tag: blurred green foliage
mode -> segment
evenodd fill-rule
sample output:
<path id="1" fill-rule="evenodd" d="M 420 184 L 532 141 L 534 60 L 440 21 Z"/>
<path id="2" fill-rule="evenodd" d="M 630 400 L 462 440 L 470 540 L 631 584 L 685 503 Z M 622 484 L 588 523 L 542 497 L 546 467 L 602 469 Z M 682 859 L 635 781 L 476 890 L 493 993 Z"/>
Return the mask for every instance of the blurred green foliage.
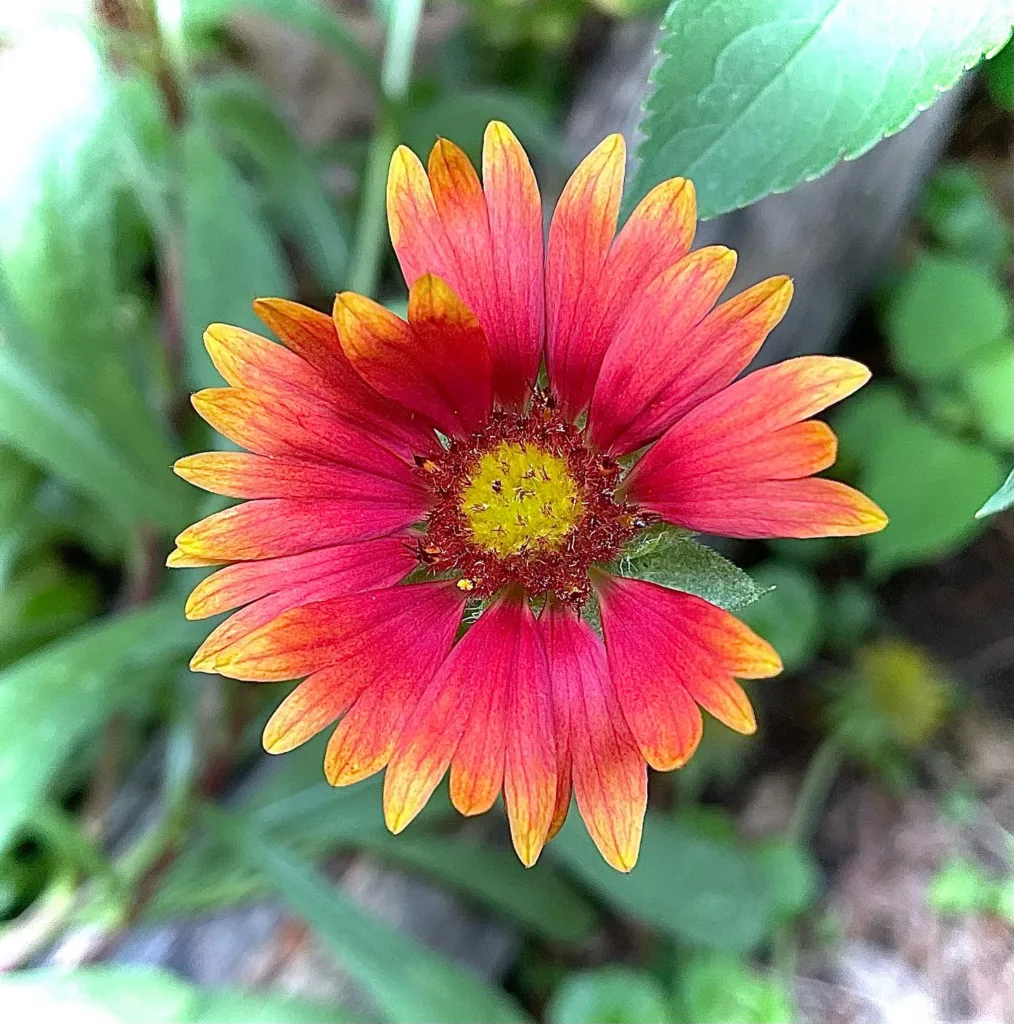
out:
<path id="1" fill-rule="evenodd" d="M 0 83 L 7 147 L 0 165 L 0 920 L 0 948 L 17 964 L 40 958 L 62 931 L 112 937 L 126 921 L 161 922 L 275 893 L 315 930 L 387 1021 L 527 1020 L 544 993 L 525 1002 L 374 920 L 317 867 L 324 856 L 351 850 L 426 879 L 520 934 L 543 966 L 547 1021 L 779 1021 L 793 1018 L 790 992 L 765 966 L 819 898 L 821 875 L 801 833 L 744 841 L 730 811 L 700 803 L 747 780 L 759 743 L 708 723 L 698 755 L 678 775 L 655 780 L 639 866 L 627 877 L 604 865 L 574 813 L 539 865 L 526 871 L 506 848 L 458 835 L 445 796 L 436 798 L 405 837 L 384 830 L 379 779 L 335 792 L 320 778 L 321 741 L 291 754 L 221 810 L 219 795 L 249 764 L 273 688 L 216 687 L 185 672 L 186 659 L 206 630 L 182 618 L 182 596 L 195 571 L 168 582 L 161 567 L 174 531 L 222 503 L 198 497 L 168 472 L 174 458 L 210 440 L 186 408 L 188 391 L 220 383 L 200 340 L 213 320 L 258 328 L 249 306 L 255 295 L 297 296 L 323 307 L 359 273 L 394 307 L 405 298 L 383 230 L 383 173 L 393 140 L 424 153 L 439 134 L 455 138 L 475 159 L 486 122 L 508 120 L 538 165 L 547 196 L 573 162 L 560 131 L 582 62 L 611 16 L 663 15 L 655 0 L 471 1 L 435 35 L 425 67 L 411 74 L 417 2 L 378 0 L 368 8 L 389 41 L 382 60 L 342 7 L 319 0 L 50 0 L 0 10 Z M 979 531 L 973 512 L 999 484 L 1011 445 L 1011 230 L 977 170 L 960 163 L 937 171 L 920 206 L 921 250 L 880 303 L 890 369 L 836 416 L 844 472 L 887 508 L 891 529 L 858 542 L 787 541 L 753 548 L 750 574 L 686 531 L 655 529 L 622 557 L 618 568 L 732 608 L 780 650 L 788 670 L 804 672 L 826 653 L 837 672 L 826 708 L 834 756 L 810 762 L 834 774 L 839 749 L 885 777 L 904 776 L 915 750 L 938 730 L 952 706 L 950 686 L 920 650 L 884 643 L 877 587 L 888 574 L 956 552 Z M 837 107 L 843 139 L 826 130 L 833 82 L 819 47 L 857 47 L 843 16 L 801 39 L 791 3 L 769 20 L 769 3 L 711 3 L 703 13 L 685 1 L 670 7 L 631 201 L 662 177 L 693 170 L 706 215 L 782 188 L 876 142 L 1008 31 L 982 3 L 942 5 L 940 23 L 894 62 L 887 47 L 848 64 L 853 92 L 887 82 L 860 124 Z M 113 965 L 64 973 L 36 969 L 0 978 L 0 1003 L 20 1017 L 74 1009 L 115 1021 L 344 1020 L 348 1011 L 264 993 L 201 990 L 159 970 Z M 232 28 L 245 12 L 308 36 L 351 70 L 379 122 L 312 146 L 246 60 Z M 930 901 L 941 913 L 1009 913 L 1010 887 L 956 861 L 935 880 Z M 100 834 L 111 791 L 134 771 L 142 756 L 154 776 L 144 826 L 110 843 Z M 629 965 L 595 966 L 607 929 L 647 937 Z M 913 14 L 854 0 L 843 8 L 900 38 Z M 996 102 L 1010 107 L 1010 44 L 983 69 Z M 1011 504 L 1011 478 L 981 513 Z M 712 83 L 710 56 L 722 53 L 721 75 Z"/>

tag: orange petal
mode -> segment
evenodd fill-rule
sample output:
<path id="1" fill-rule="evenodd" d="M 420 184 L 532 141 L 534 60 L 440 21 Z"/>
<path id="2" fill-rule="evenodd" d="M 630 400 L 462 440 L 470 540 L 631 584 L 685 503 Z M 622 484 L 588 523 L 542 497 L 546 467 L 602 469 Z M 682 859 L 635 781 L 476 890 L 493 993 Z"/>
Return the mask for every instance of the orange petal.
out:
<path id="1" fill-rule="evenodd" d="M 394 585 L 417 565 L 410 533 L 397 535 L 349 545 L 327 547 L 292 556 L 232 564 L 211 574 L 198 584 L 187 600 L 185 612 L 189 619 L 206 618 L 287 590 L 330 578 L 341 578 L 350 593 Z"/>
<path id="2" fill-rule="evenodd" d="M 530 867 L 536 862 L 547 839 L 555 809 L 557 759 L 555 750 L 552 696 L 547 659 L 538 627 L 527 601 L 523 599 L 516 603 L 517 612 L 513 625 L 515 639 L 512 680 L 512 709 L 508 728 L 504 780 L 504 796 L 514 848 L 522 863 Z"/>
<path id="3" fill-rule="evenodd" d="M 368 298 L 347 292 L 337 296 L 334 314 L 344 350 L 360 374 L 379 392 L 419 412 L 449 435 L 469 434 L 486 420 L 492 403 L 491 367 L 488 348 L 473 316 L 443 281 L 425 274 L 412 285 L 409 314 L 411 325 Z"/>
<path id="4" fill-rule="evenodd" d="M 453 585 L 442 583 L 422 583 L 387 588 L 312 603 L 288 611 L 223 650 L 215 659 L 214 670 L 233 678 L 254 681 L 280 681 L 309 675 L 326 668 L 341 669 L 351 678 L 361 680 L 361 690 L 392 672 L 400 672 L 399 663 L 416 664 L 430 647 L 439 647 L 446 636 L 448 645 L 460 620 L 462 600 Z"/>
<path id="5" fill-rule="evenodd" d="M 730 614 L 698 597 L 645 581 L 595 574 L 595 583 L 601 609 L 610 675 L 616 687 L 625 717 L 644 756 L 653 767 L 670 768 L 685 764 L 700 738 L 700 719 L 694 700 L 740 731 L 753 731 L 756 725 L 746 697 L 734 682 L 733 674 L 748 678 L 770 676 L 781 669 L 781 661 L 770 646 Z"/>
<path id="6" fill-rule="evenodd" d="M 614 342 L 606 353 L 596 385 L 589 414 L 589 437 L 596 447 L 608 451 L 617 438 L 655 406 L 669 379 L 696 354 L 687 350 L 686 337 L 711 309 L 731 278 L 736 265 L 736 253 L 722 246 L 709 246 L 693 252 L 655 277 L 638 295 L 618 328 Z"/>
<path id="7" fill-rule="evenodd" d="M 425 502 L 422 481 L 403 482 L 374 476 L 361 470 L 280 456 L 270 458 L 243 452 L 208 452 L 185 457 L 174 463 L 174 471 L 185 480 L 208 491 L 237 498 L 347 499 L 368 494 L 381 503 L 411 501 L 410 495 L 414 492 Z"/>
<path id="8" fill-rule="evenodd" d="M 484 135 L 482 176 L 487 204 L 492 247 L 492 275 L 496 281 L 499 297 L 498 323 L 487 329 L 494 361 L 495 378 L 499 397 L 508 404 L 520 401 L 537 377 L 542 356 L 544 292 L 543 279 L 543 222 L 539 189 L 527 155 L 509 128 L 501 122 L 493 121 L 488 125 Z"/>
<path id="9" fill-rule="evenodd" d="M 176 547 L 168 556 L 165 563 L 168 568 L 203 568 L 222 564 L 223 559 L 205 558 L 191 554 Z"/>
<path id="10" fill-rule="evenodd" d="M 304 396 L 281 397 L 243 388 L 219 388 L 200 391 L 192 397 L 192 402 L 199 415 L 221 434 L 244 448 L 259 455 L 305 457 L 335 462 L 399 480 L 412 481 L 414 474 L 408 463 L 370 437 L 362 428 L 348 424 Z"/>
<path id="11" fill-rule="evenodd" d="M 547 249 L 546 278 L 547 359 L 551 384 L 565 411 L 575 415 L 589 396 L 594 379 L 589 339 L 596 325 L 587 323 L 587 312 L 593 299 L 615 232 L 622 191 L 626 152 L 622 135 L 610 135 L 579 164 L 562 192 L 552 218 Z"/>
<path id="12" fill-rule="evenodd" d="M 403 455 L 429 451 L 436 442 L 429 425 L 416 414 L 379 395 L 357 373 L 342 350 L 333 317 L 285 299 L 259 299 L 254 304 L 255 312 L 275 333 L 287 347 L 316 369 L 329 386 L 336 412 L 352 424 L 368 424 L 370 431 L 387 446 Z"/>
<path id="13" fill-rule="evenodd" d="M 269 719 L 263 731 L 262 742 L 265 751 L 272 754 L 287 753 L 311 739 L 342 715 L 351 705 L 366 684 L 362 676 L 350 675 L 341 668 L 321 670 L 311 675 L 296 687 L 283 701 Z"/>
<path id="14" fill-rule="evenodd" d="M 889 521 L 883 510 L 863 494 L 837 481 L 818 478 L 805 478 L 796 480 L 747 481 L 742 492 L 733 496 L 728 488 L 718 495 L 665 495 L 640 501 L 643 506 L 659 514 L 667 521 L 700 532 L 747 539 L 758 538 L 809 538 L 833 536 L 856 536 L 880 531 Z"/>
<path id="15" fill-rule="evenodd" d="M 606 861 L 617 870 L 627 872 L 636 864 L 647 800 L 647 776 L 645 762 L 629 730 L 609 676 L 603 644 L 587 625 L 570 609 L 550 604 L 544 617 L 553 684 L 554 705 L 567 705 L 570 718 L 574 789 L 580 811 L 590 835 Z"/>
<path id="16" fill-rule="evenodd" d="M 228 508 L 212 515 L 187 528 L 177 538 L 177 545 L 186 552 L 207 560 L 242 561 L 293 555 L 318 548 L 368 539 L 393 533 L 419 520 L 425 512 L 425 505 L 388 505 L 367 499 L 306 501 L 287 499 L 259 499 Z"/>

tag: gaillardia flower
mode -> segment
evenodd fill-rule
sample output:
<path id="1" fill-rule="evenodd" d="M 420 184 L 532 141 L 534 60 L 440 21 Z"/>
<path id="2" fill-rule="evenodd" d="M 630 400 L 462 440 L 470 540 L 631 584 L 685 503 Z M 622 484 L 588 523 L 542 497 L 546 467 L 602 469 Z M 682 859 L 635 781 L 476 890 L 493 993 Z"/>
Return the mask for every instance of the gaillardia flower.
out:
<path id="1" fill-rule="evenodd" d="M 854 535 L 881 529 L 886 517 L 867 498 L 839 482 L 813 477 L 836 458 L 836 437 L 814 415 L 864 384 L 869 371 L 846 358 L 802 357 L 739 377 L 788 306 L 793 286 L 786 277 L 771 278 L 716 306 L 735 266 L 735 253 L 717 245 L 690 252 L 696 224 L 692 183 L 674 178 L 651 191 L 616 234 L 625 160 L 623 139 L 610 136 L 581 163 L 560 196 L 544 246 L 540 193 L 525 152 L 505 125 L 492 122 L 485 133 L 481 181 L 460 148 L 438 140 L 427 169 L 404 147 L 392 157 L 387 209 L 393 243 L 410 291 L 406 321 L 363 295 L 339 293 L 331 317 L 282 299 L 258 299 L 254 308 L 283 346 L 232 326 L 212 325 L 206 335 L 207 350 L 229 386 L 199 392 L 193 404 L 208 423 L 247 451 L 198 454 L 177 462 L 177 473 L 207 490 L 245 500 L 183 531 L 170 565 L 225 565 L 198 585 L 186 607 L 194 619 L 240 608 L 214 630 L 193 658 L 192 668 L 245 680 L 302 680 L 270 718 L 262 741 L 269 752 L 287 752 L 335 722 L 323 768 L 332 785 L 348 785 L 386 768 L 383 810 L 394 833 L 418 813 L 449 768 L 452 804 L 465 815 L 484 812 L 502 791 L 516 851 L 530 865 L 565 818 L 573 791 L 591 836 L 610 865 L 628 871 L 636 860 L 646 799 L 646 765 L 665 771 L 684 765 L 700 740 L 703 709 L 738 732 L 756 729 L 751 705 L 737 680 L 774 676 L 782 667 L 775 651 L 732 615 L 696 596 L 619 574 L 610 568 L 638 531 L 658 523 L 740 538 Z M 592 601 L 600 612 L 601 637 L 582 614 Z"/>

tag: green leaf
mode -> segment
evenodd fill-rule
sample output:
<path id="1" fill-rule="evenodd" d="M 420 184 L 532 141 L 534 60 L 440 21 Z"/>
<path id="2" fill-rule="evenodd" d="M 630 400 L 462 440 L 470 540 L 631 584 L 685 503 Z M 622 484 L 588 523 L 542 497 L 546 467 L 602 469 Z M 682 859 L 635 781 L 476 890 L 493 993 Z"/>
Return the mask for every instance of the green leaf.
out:
<path id="1" fill-rule="evenodd" d="M 376 78 L 375 59 L 362 45 L 351 31 L 340 14 L 321 0 L 187 0 L 183 5 L 183 31 L 192 41 L 201 34 L 222 28 L 233 15 L 240 13 L 262 15 L 305 33 L 342 54 L 368 79 Z"/>
<path id="2" fill-rule="evenodd" d="M 976 513 L 976 518 L 981 518 L 998 513 L 1014 505 L 1014 470 L 1008 476 L 1004 483 L 987 501 Z"/>
<path id="3" fill-rule="evenodd" d="M 545 1016 L 548 1024 L 662 1024 L 673 1019 L 665 993 L 657 979 L 645 971 L 616 966 L 611 966 L 570 974 L 553 994 L 546 1008 Z"/>
<path id="4" fill-rule="evenodd" d="M 698 542 L 685 532 L 676 528 L 663 527 L 652 530 L 621 558 L 618 569 L 622 575 L 636 577 L 697 595 L 727 610 L 740 609 L 759 599 L 766 589 L 757 585 L 749 575 L 712 549 Z"/>
<path id="5" fill-rule="evenodd" d="M 939 557 L 966 544 L 979 531 L 974 516 L 981 495 L 995 489 L 1002 476 L 1001 463 L 991 452 L 948 435 L 909 410 L 900 395 L 885 387 L 857 395 L 833 420 L 843 449 L 860 466 L 855 476 L 860 487 L 884 509 L 891 521 L 883 532 L 861 538 L 870 555 L 870 569 L 879 574 Z"/>
<path id="6" fill-rule="evenodd" d="M 251 174 L 266 198 L 267 212 L 282 235 L 295 243 L 308 259 L 322 289 L 333 292 L 340 286 L 348 256 L 348 246 L 344 229 L 328 196 L 315 163 L 293 136 L 267 95 L 254 79 L 239 75 L 221 75 L 203 84 L 196 94 L 198 105 L 209 124 L 214 125 L 216 138 L 223 138 L 225 147 L 251 166 Z"/>
<path id="7" fill-rule="evenodd" d="M 1011 230 L 998 207 L 992 200 L 982 178 L 971 165 L 955 164 L 939 168 L 929 180 L 921 203 L 920 216 L 929 229 L 935 241 L 954 255 L 978 262 L 996 270 L 1002 269 L 1011 253 Z"/>
<path id="8" fill-rule="evenodd" d="M 416 870 L 456 889 L 537 937 L 553 943 L 579 943 L 593 934 L 598 922 L 594 910 L 559 874 L 550 864 L 541 862 L 531 869 L 525 869 L 511 851 L 484 848 L 457 837 L 411 836 L 394 837 L 379 831 L 372 836 L 361 837 L 359 845 L 399 865 Z"/>
<path id="9" fill-rule="evenodd" d="M 772 898 L 764 884 L 764 874 L 756 858 L 736 845 L 703 836 L 684 823 L 676 822 L 649 811 L 646 817 L 638 863 L 628 875 L 618 873 L 603 861 L 576 814 L 571 816 L 547 851 L 559 859 L 611 908 L 682 941 L 712 949 L 746 951 L 757 945 L 768 934 L 773 910 Z"/>
<path id="10" fill-rule="evenodd" d="M 101 1021 L 105 1024 L 130 1023 L 143 1020 L 149 1024 L 227 1024 L 241 1021 L 245 1024 L 335 1024 L 353 1019 L 333 1005 L 265 993 L 196 988 L 168 971 L 142 966 L 101 966 L 70 972 L 49 968 L 12 973 L 0 977 L 0 1001 L 14 1018 L 25 1020 L 33 1018 Z"/>
<path id="11" fill-rule="evenodd" d="M 822 175 L 842 159 L 860 156 L 884 137 L 901 129 L 984 55 L 997 51 L 1010 35 L 1014 11 L 1012 0 L 951 0 L 930 4 L 917 1 L 887 3 L 877 0 L 715 0 L 704 5 L 693 0 L 673 0 L 663 21 L 659 60 L 652 77 L 655 87 L 639 130 L 646 136 L 638 151 L 641 162 L 633 181 L 627 208 L 658 182 L 678 174 L 692 178 L 697 186 L 698 210 L 705 219 Z"/>
<path id="12" fill-rule="evenodd" d="M 739 959 L 725 954 L 697 953 L 683 961 L 676 975 L 676 988 L 681 1020 L 691 1024 L 725 1024 L 730 1021 L 745 1024 L 784 1024 L 796 1018 L 789 993 L 775 977 L 767 977 L 753 970 Z"/>
<path id="13" fill-rule="evenodd" d="M 163 602 L 135 612 L 104 618 L 84 627 L 0 672 L 0 850 L 4 849 L 21 823 L 25 820 L 78 741 L 96 729 L 111 711 L 143 693 L 149 675 L 183 660 L 202 632 L 184 619 L 176 602 Z"/>
<path id="14" fill-rule="evenodd" d="M 814 573 L 803 567 L 784 562 L 769 561 L 751 569 L 751 575 L 757 585 L 767 591 L 762 599 L 739 612 L 739 617 L 776 648 L 788 672 L 798 670 L 810 662 L 819 650 L 823 642 L 822 601 L 821 589 Z"/>
<path id="15" fill-rule="evenodd" d="M 0 440 L 21 452 L 25 457 L 51 471 L 81 493 L 89 496 L 125 523 L 153 521 L 167 530 L 176 529 L 188 516 L 193 502 L 185 488 L 179 488 L 168 469 L 168 449 L 157 473 L 144 474 L 95 420 L 90 410 L 80 408 L 63 394 L 45 372 L 17 356 L 11 341 L 28 336 L 30 328 L 20 319 L 0 274 Z"/>
<path id="16" fill-rule="evenodd" d="M 1011 343 L 1007 342 L 986 353 L 967 367 L 962 375 L 962 384 L 974 413 L 976 424 L 986 440 L 1009 452 L 1014 438 L 1014 353 Z"/>
<path id="17" fill-rule="evenodd" d="M 1006 46 L 985 63 L 982 68 L 987 86 L 994 101 L 998 106 L 1007 111 L 1014 111 L 1014 43 L 1008 42 Z"/>
<path id="18" fill-rule="evenodd" d="M 1011 300 L 994 276 L 970 261 L 923 252 L 893 294 L 885 312 L 885 327 L 894 357 L 900 369 L 918 381 L 936 381 L 957 375 L 970 360 L 1010 334 L 1012 322 Z"/>
<path id="19" fill-rule="evenodd" d="M 773 920 L 778 924 L 789 923 L 812 905 L 819 891 L 820 877 L 818 866 L 812 854 L 786 838 L 774 838 L 762 842 L 755 852 L 765 876 L 766 885 L 772 897 L 774 908 Z"/>
<path id="20" fill-rule="evenodd" d="M 203 332 L 212 322 L 223 322 L 253 330 L 264 330 L 250 308 L 255 297 L 293 295 L 294 289 L 277 239 L 265 223 L 251 187 L 213 145 L 206 129 L 198 123 L 191 127 L 183 140 L 186 186 L 186 309 L 187 383 L 194 390 L 223 384 L 204 348 Z"/>
<path id="21" fill-rule="evenodd" d="M 276 889 L 313 928 L 375 1002 L 386 1018 L 397 1024 L 440 1021 L 452 1024 L 479 1021 L 492 1023 L 526 1021 L 526 1016 L 508 995 L 484 983 L 478 977 L 407 938 L 390 931 L 352 903 L 333 883 L 296 855 L 239 820 L 208 809 L 207 820 L 218 837 L 241 859 L 251 862 L 269 878 Z"/>

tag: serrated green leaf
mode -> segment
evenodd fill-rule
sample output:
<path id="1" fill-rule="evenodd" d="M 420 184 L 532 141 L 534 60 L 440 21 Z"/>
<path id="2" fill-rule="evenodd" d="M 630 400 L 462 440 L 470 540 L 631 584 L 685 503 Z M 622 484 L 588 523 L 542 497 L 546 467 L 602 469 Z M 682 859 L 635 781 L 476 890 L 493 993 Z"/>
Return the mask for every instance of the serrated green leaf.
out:
<path id="1" fill-rule="evenodd" d="M 570 974 L 554 992 L 546 1008 L 545 1017 L 549 1024 L 663 1024 L 674 1019 L 665 993 L 659 981 L 646 971 L 618 966 L 609 966 Z"/>
<path id="2" fill-rule="evenodd" d="M 750 950 L 765 937 L 771 925 L 773 904 L 757 860 L 749 852 L 732 844 L 705 837 L 684 823 L 675 822 L 651 811 L 646 816 L 638 865 L 627 875 L 618 873 L 603 861 L 578 816 L 572 814 L 546 852 L 557 858 L 610 907 L 679 940 L 707 948 L 741 951 Z"/>
<path id="3" fill-rule="evenodd" d="M 208 810 L 207 819 L 215 834 L 240 858 L 258 867 L 287 902 L 309 923 L 391 1022 L 408 1024 L 438 1021 L 454 1024 L 480 1021 L 494 1023 L 527 1021 L 527 1017 L 511 997 L 458 966 L 405 937 L 390 931 L 352 903 L 333 883 L 284 846 L 265 838 L 259 831 L 228 815 Z"/>
<path id="4" fill-rule="evenodd" d="M 993 275 L 975 262 L 923 252 L 892 295 L 883 318 L 893 357 L 902 371 L 919 381 L 935 381 L 954 377 L 967 366 L 969 361 L 1010 336 L 1012 325 L 1012 304 L 1010 298 Z"/>
<path id="5" fill-rule="evenodd" d="M 266 200 L 266 212 L 282 235 L 296 244 L 307 258 L 323 291 L 335 292 L 340 286 L 348 256 L 348 245 L 343 226 L 326 191 L 315 163 L 294 137 L 267 95 L 254 79 L 239 75 L 221 75 L 203 84 L 196 92 L 196 100 L 202 113 L 226 148 L 247 163 Z"/>
<path id="6" fill-rule="evenodd" d="M 0 672 L 0 850 L 5 848 L 78 741 L 98 727 L 110 711 L 142 693 L 148 677 L 184 659 L 200 636 L 200 630 L 183 618 L 176 602 L 163 602 L 135 612 L 99 619 Z"/>
<path id="7" fill-rule="evenodd" d="M 896 133 L 983 56 L 999 49 L 1010 35 L 1014 14 L 1013 0 L 943 0 L 884 3 L 878 0 L 717 0 L 703 5 L 695 0 L 673 0 L 663 21 L 659 60 L 652 77 L 655 87 L 639 130 L 646 136 L 638 151 L 641 163 L 634 177 L 627 208 L 658 182 L 678 174 L 695 180 L 700 215 L 708 218 L 821 175 L 842 159 L 860 156 L 886 135 Z"/>
<path id="8" fill-rule="evenodd" d="M 131 1024 L 142 1019 L 149 1024 L 227 1024 L 241 1021 L 245 1024 L 336 1024 L 354 1019 L 334 1005 L 260 992 L 256 993 L 225 989 L 199 989 L 168 971 L 144 966 L 98 966 L 70 972 L 49 968 L 12 973 L 0 977 L 0 1001 L 13 1019 L 55 1019 L 101 1021 L 105 1024 Z"/>
<path id="9" fill-rule="evenodd" d="M 777 650 L 787 671 L 795 671 L 807 665 L 817 653 L 823 643 L 822 612 L 822 596 L 818 582 L 812 571 L 789 563 L 770 561 L 751 569 L 751 575 L 757 585 L 767 591 L 761 599 L 740 612 L 739 617 Z"/>
<path id="10" fill-rule="evenodd" d="M 595 930 L 598 918 L 592 907 L 546 862 L 527 870 L 511 851 L 487 849 L 456 837 L 414 836 L 393 836 L 379 831 L 362 840 L 359 845 L 398 865 L 417 870 L 457 890 L 543 940 L 556 943 L 576 943 L 587 939 Z"/>
<path id="11" fill-rule="evenodd" d="M 998 513 L 1014 505 L 1014 471 L 1012 471 L 1003 484 L 976 513 L 976 518 L 981 518 Z"/>
<path id="12" fill-rule="evenodd" d="M 1006 46 L 983 65 L 983 73 L 990 93 L 995 103 L 1006 111 L 1014 111 L 1014 43 L 1008 42 Z"/>
<path id="13" fill-rule="evenodd" d="M 694 539 L 685 531 L 673 528 L 656 529 L 649 533 L 620 560 L 619 570 L 622 575 L 643 579 L 699 596 L 727 610 L 740 609 L 759 599 L 766 592 L 749 575 L 712 549 Z"/>
<path id="14" fill-rule="evenodd" d="M 264 220 L 251 187 L 215 147 L 204 126 L 196 122 L 184 137 L 186 224 L 186 293 L 185 308 L 187 383 L 194 390 L 223 384 L 203 346 L 203 332 L 210 323 L 223 322 L 256 331 L 264 329 L 250 307 L 256 297 L 293 295 L 294 289 L 278 240 Z"/>

